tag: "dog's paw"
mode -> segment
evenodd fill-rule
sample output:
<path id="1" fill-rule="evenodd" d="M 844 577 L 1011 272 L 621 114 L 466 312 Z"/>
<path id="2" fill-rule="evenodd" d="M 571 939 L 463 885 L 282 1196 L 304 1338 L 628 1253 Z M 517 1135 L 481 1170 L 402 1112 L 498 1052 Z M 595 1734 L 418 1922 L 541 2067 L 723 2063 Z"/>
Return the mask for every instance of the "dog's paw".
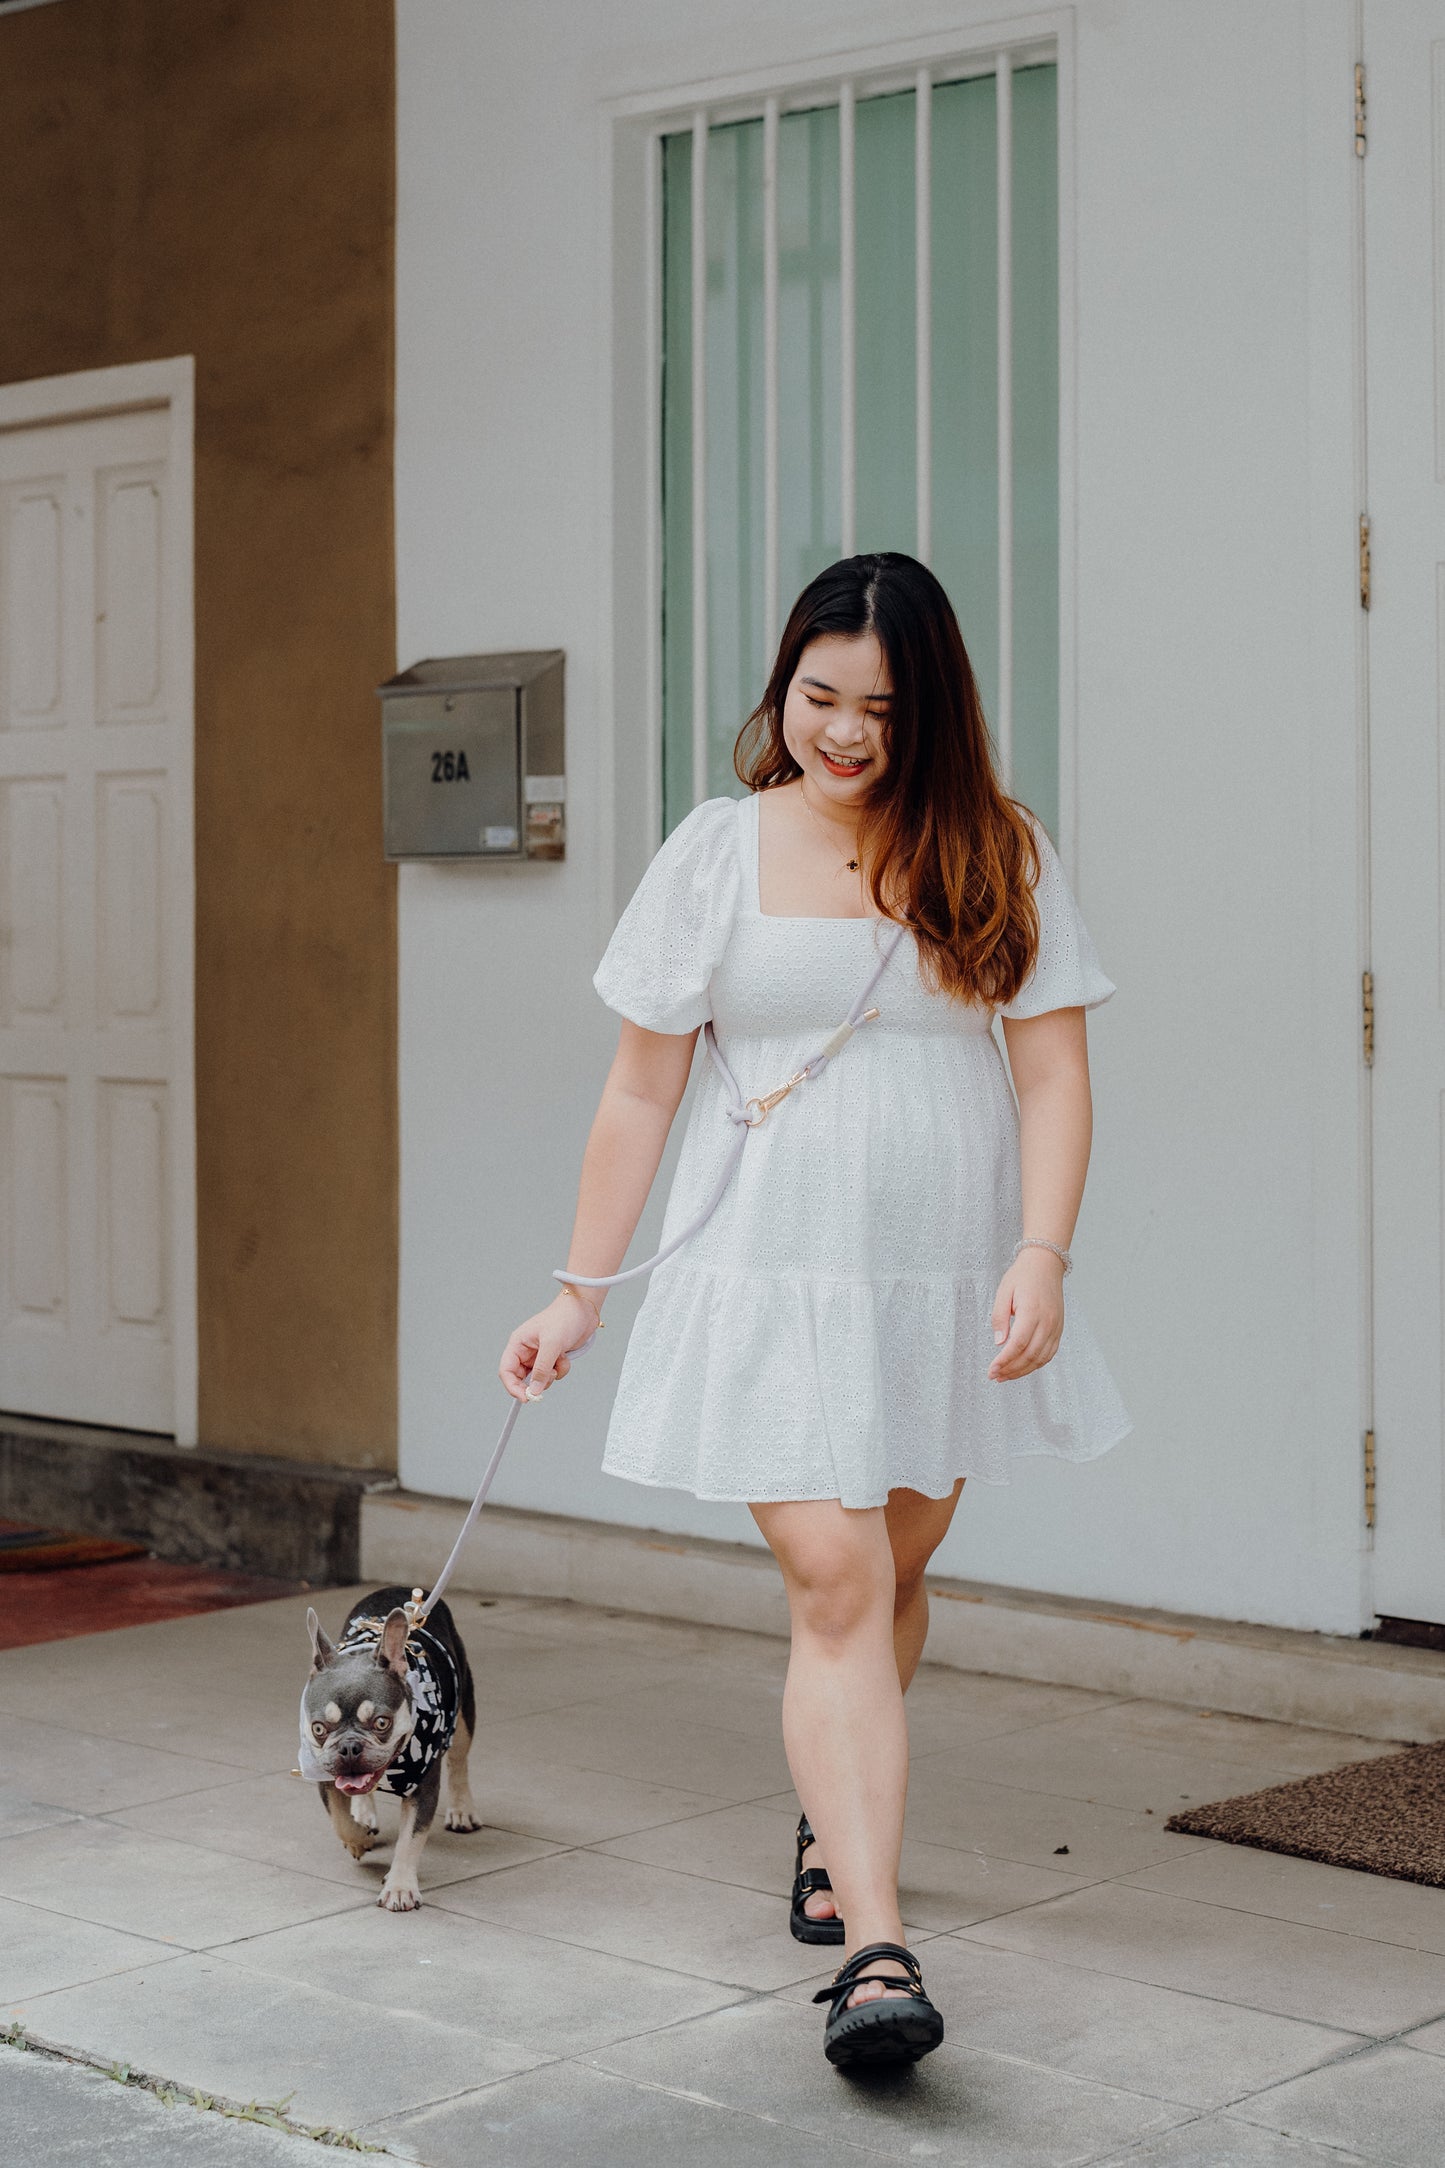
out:
<path id="1" fill-rule="evenodd" d="M 393 1885 L 389 1880 L 383 1887 L 377 1899 L 378 1906 L 393 1912 L 405 1912 L 418 1909 L 422 1903 L 418 1886 L 414 1883 L 400 1883 Z"/>
<path id="2" fill-rule="evenodd" d="M 357 1795 L 350 1800 L 350 1813 L 353 1821 L 361 1827 L 374 1832 L 379 1829 L 379 1822 L 373 1798 L 369 1795 Z"/>
<path id="3" fill-rule="evenodd" d="M 378 1829 L 374 1827 L 355 1826 L 352 1831 L 342 1835 L 341 1840 L 352 1858 L 359 1861 L 363 1858 L 382 1841 Z"/>
<path id="4" fill-rule="evenodd" d="M 473 1833 L 482 1829 L 484 1824 L 471 1807 L 456 1806 L 449 1809 L 445 1816 L 444 1826 L 449 1831 L 456 1833 Z"/>

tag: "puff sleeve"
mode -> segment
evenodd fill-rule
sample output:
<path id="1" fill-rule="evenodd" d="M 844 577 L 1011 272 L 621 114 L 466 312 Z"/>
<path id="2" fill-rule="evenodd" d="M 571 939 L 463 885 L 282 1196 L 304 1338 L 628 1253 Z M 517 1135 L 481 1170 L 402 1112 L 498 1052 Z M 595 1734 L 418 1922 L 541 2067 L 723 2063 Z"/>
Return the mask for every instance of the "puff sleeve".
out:
<path id="1" fill-rule="evenodd" d="M 1053 845 L 1041 823 L 1032 823 L 1040 857 L 1040 871 L 1035 893 L 1040 925 L 1040 939 L 1035 965 L 1016 998 L 997 1012 L 1007 1019 L 1021 1020 L 1066 1007 L 1095 1008 L 1117 991 L 1104 972 Z"/>
<path id="2" fill-rule="evenodd" d="M 606 1005 L 644 1029 L 680 1035 L 696 1029 L 711 1016 L 709 982 L 729 938 L 739 898 L 738 801 L 730 796 L 706 800 L 685 816 L 656 853 L 619 920 L 592 980 Z"/>

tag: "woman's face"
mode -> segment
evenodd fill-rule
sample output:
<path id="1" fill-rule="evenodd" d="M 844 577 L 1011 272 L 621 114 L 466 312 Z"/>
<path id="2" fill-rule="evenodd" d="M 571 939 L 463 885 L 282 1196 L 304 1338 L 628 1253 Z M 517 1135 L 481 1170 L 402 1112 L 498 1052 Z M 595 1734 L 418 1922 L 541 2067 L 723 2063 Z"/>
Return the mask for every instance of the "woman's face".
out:
<path id="1" fill-rule="evenodd" d="M 874 634 L 820 636 L 804 648 L 784 701 L 783 734 L 787 747 L 812 787 L 842 807 L 865 796 L 885 766 L 882 738 L 893 690 L 886 660 Z"/>

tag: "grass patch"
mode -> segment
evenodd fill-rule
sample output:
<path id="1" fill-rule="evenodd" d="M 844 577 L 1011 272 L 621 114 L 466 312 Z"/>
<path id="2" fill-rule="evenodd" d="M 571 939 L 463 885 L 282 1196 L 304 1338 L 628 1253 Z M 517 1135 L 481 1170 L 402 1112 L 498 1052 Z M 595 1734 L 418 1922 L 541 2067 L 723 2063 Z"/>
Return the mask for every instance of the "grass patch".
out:
<path id="1" fill-rule="evenodd" d="M 203 2092 L 133 2068 L 129 2063 L 109 2062 L 79 2050 L 31 2039 L 24 2025 L 14 2021 L 0 2033 L 0 2045 L 93 2070 L 119 2084 L 149 2093 L 166 2107 L 186 2106 L 233 2120 L 254 2123 L 337 2150 L 395 2159 L 402 2158 L 356 2133 L 329 2125 L 308 2125 L 287 2113 L 293 2094 L 273 2102 L 251 2101 L 243 2103 Z"/>

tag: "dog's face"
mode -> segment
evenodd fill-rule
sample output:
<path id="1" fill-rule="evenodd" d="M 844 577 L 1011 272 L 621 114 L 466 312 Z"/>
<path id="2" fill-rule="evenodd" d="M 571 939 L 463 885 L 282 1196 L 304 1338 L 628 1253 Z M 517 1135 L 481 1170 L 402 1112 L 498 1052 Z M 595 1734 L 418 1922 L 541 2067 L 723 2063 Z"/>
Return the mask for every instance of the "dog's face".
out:
<path id="1" fill-rule="evenodd" d="M 377 1648 L 339 1654 L 321 1627 L 314 1609 L 306 1614 L 313 1649 L 313 1670 L 303 1695 L 302 1714 L 314 1758 L 338 1791 L 351 1795 L 370 1793 L 413 1729 L 414 1716 L 406 1678 L 405 1644 L 409 1622 L 399 1607 L 387 1616 Z"/>

